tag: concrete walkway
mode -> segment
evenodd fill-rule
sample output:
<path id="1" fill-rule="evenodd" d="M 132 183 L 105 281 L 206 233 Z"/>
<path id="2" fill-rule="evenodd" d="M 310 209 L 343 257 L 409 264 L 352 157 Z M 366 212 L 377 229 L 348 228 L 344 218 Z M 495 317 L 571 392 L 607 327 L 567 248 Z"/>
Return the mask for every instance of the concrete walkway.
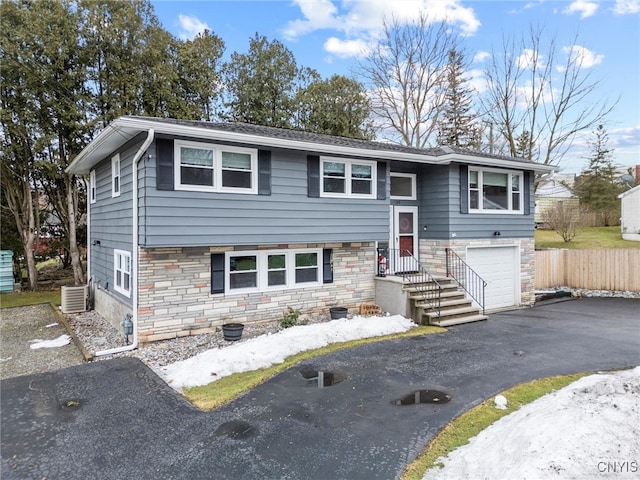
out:
<path id="1" fill-rule="evenodd" d="M 97 362 L 44 374 L 11 378 L 1 382 L 2 479 L 129 479 L 138 478 L 177 479 L 395 479 L 443 425 L 466 410 L 514 384 L 551 375 L 640 366 L 640 300 L 596 298 L 548 303 L 537 307 L 491 315 L 489 321 L 451 328 L 447 333 L 372 344 L 316 358 L 304 365 L 344 376 L 342 383 L 319 390 L 306 381 L 295 366 L 222 408 L 208 413 L 197 411 L 137 360 L 123 359 Z M 447 404 L 395 405 L 396 401 L 421 389 L 438 389 L 452 396 Z"/>

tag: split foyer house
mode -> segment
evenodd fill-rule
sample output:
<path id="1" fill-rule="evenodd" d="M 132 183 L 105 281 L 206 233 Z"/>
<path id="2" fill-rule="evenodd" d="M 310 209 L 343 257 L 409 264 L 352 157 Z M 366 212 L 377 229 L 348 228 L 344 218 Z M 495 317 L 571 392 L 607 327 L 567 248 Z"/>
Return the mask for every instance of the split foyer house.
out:
<path id="1" fill-rule="evenodd" d="M 473 297 L 474 306 L 491 310 L 534 303 L 534 212 L 533 183 L 535 173 L 548 173 L 552 168 L 527 161 L 447 148 L 420 149 L 390 144 L 238 123 L 213 123 L 142 117 L 121 117 L 104 129 L 74 160 L 67 171 L 88 178 L 88 269 L 96 310 L 117 325 L 127 313 L 133 316 L 136 339 L 142 342 L 207 332 L 226 322 L 254 322 L 279 318 L 288 305 L 304 312 L 326 312 L 331 305 L 354 309 L 362 303 L 377 302 L 393 313 L 405 313 L 405 305 L 390 293 L 399 284 L 404 288 L 412 273 L 428 272 L 429 279 L 445 284 L 448 254 L 467 264 L 486 282 L 483 299 Z M 439 297 L 436 318 L 449 300 Z"/>

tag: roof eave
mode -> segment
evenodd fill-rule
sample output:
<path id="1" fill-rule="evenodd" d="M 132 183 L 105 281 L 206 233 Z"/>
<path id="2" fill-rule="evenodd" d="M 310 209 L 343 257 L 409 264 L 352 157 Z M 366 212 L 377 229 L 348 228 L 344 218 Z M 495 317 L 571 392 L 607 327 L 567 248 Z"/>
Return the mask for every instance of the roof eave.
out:
<path id="1" fill-rule="evenodd" d="M 451 153 L 438 158 L 438 163 L 449 164 L 453 162 L 474 164 L 483 166 L 514 169 L 515 168 L 532 171 L 536 173 L 549 173 L 555 171 L 556 167 L 542 164 L 514 159 L 468 155 L 455 153 Z"/>
<path id="2" fill-rule="evenodd" d="M 347 155 L 358 157 L 375 157 L 387 160 L 394 160 L 428 164 L 449 164 L 453 162 L 466 162 L 480 165 L 507 168 L 519 167 L 523 169 L 543 173 L 553 171 L 554 167 L 526 162 L 520 162 L 516 160 L 458 154 L 451 152 L 444 155 L 434 155 L 353 147 L 266 136 L 257 134 L 225 131 L 196 126 L 161 122 L 150 119 L 131 117 L 120 117 L 108 126 L 88 145 L 78 155 L 66 169 L 67 173 L 86 176 L 96 164 L 140 133 L 154 128 L 156 134 L 181 135 L 211 140 L 245 143 L 255 143 L 258 137 L 261 144 L 268 147 L 285 148 L 304 151 L 317 151 L 321 153 Z"/>

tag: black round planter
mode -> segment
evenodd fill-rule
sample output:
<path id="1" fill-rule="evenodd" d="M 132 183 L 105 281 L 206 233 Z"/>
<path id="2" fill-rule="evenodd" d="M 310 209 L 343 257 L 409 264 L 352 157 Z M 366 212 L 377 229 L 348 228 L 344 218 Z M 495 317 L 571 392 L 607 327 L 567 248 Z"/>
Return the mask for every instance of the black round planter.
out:
<path id="1" fill-rule="evenodd" d="M 235 341 L 240 340 L 243 332 L 244 324 L 238 323 L 231 323 L 222 325 L 224 340 L 229 341 Z"/>
<path id="2" fill-rule="evenodd" d="M 330 315 L 332 320 L 343 318 L 347 318 L 348 309 L 345 307 L 334 307 L 330 308 Z"/>

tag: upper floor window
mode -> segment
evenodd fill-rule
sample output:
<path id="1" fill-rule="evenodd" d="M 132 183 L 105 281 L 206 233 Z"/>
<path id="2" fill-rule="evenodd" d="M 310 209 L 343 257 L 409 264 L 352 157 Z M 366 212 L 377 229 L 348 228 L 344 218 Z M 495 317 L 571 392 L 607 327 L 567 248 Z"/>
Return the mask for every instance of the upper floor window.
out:
<path id="1" fill-rule="evenodd" d="M 495 213 L 496 211 L 507 212 L 522 212 L 522 197 L 523 174 L 519 173 L 498 170 L 474 169 L 469 168 L 469 210 L 474 212 Z"/>
<path id="2" fill-rule="evenodd" d="M 90 203 L 95 203 L 97 198 L 96 189 L 96 174 L 95 170 L 91 170 L 90 172 L 89 183 L 89 189 Z"/>
<path id="3" fill-rule="evenodd" d="M 130 296 L 131 290 L 131 253 L 126 251 L 118 250 L 114 250 L 114 290 L 128 297 Z"/>
<path id="4" fill-rule="evenodd" d="M 390 177 L 390 199 L 407 200 L 416 200 L 416 174 L 406 173 L 391 172 Z"/>
<path id="5" fill-rule="evenodd" d="M 341 197 L 372 198 L 376 198 L 376 162 L 359 160 L 350 160 L 325 157 L 321 159 L 321 196 L 328 197 Z"/>
<path id="6" fill-rule="evenodd" d="M 120 195 L 121 187 L 121 171 L 120 156 L 121 155 L 117 154 L 111 158 L 111 162 L 112 168 L 112 197 L 117 197 Z"/>
<path id="7" fill-rule="evenodd" d="M 179 142 L 175 141 L 175 166 L 176 190 L 191 190 L 244 193 L 257 193 L 257 150 L 237 147 L 225 147 L 193 142 Z"/>

